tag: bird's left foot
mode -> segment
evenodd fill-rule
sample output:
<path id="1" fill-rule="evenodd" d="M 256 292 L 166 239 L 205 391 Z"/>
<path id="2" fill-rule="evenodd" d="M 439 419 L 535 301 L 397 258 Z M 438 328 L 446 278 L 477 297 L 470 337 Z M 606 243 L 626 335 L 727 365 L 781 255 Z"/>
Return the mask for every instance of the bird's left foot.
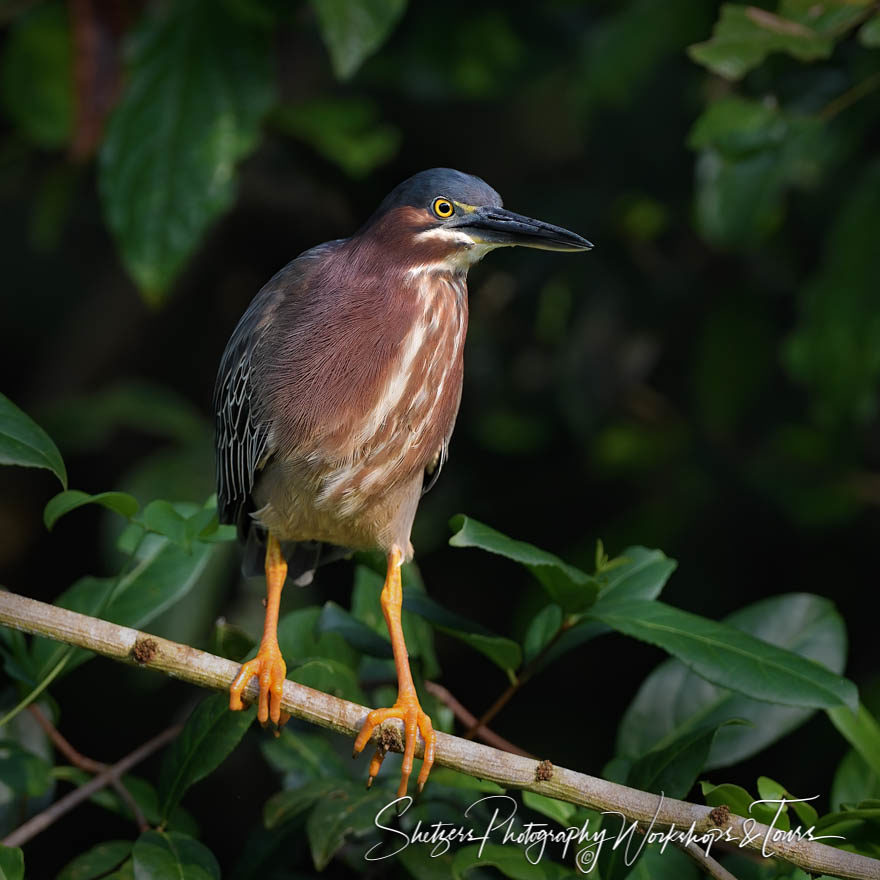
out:
<path id="1" fill-rule="evenodd" d="M 254 676 L 258 676 L 259 686 L 258 719 L 264 726 L 270 719 L 279 729 L 290 717 L 289 713 L 283 712 L 281 706 L 283 686 L 286 676 L 286 666 L 277 642 L 262 644 L 256 657 L 242 665 L 240 672 L 230 687 L 230 709 L 236 711 L 244 708 L 242 693 Z"/>
<path id="2" fill-rule="evenodd" d="M 357 756 L 364 748 L 371 737 L 375 728 L 390 718 L 398 718 L 404 722 L 405 736 L 404 754 L 401 772 L 401 781 L 396 795 L 403 798 L 406 794 L 410 775 L 412 770 L 418 733 L 420 733 L 424 741 L 424 750 L 422 766 L 417 781 L 417 791 L 421 793 L 433 765 L 436 740 L 436 736 L 430 717 L 422 710 L 415 693 L 407 694 L 399 694 L 396 704 L 392 707 L 373 710 L 368 715 L 354 744 L 353 755 Z M 388 748 L 380 744 L 370 764 L 367 786 L 371 785 L 380 768 Z"/>

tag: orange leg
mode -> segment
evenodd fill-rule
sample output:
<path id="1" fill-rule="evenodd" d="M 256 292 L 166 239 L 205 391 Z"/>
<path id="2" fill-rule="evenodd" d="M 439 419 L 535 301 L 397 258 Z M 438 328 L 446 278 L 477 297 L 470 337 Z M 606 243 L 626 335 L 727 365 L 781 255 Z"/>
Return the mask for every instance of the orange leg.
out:
<path id="1" fill-rule="evenodd" d="M 420 731 L 425 744 L 423 761 L 417 784 L 418 792 L 422 790 L 433 765 L 436 737 L 430 718 L 421 709 L 411 674 L 401 622 L 402 590 L 400 568 L 404 559 L 399 548 L 394 547 L 388 557 L 388 566 L 385 584 L 381 594 L 381 603 L 391 639 L 398 680 L 398 697 L 393 707 L 370 711 L 354 744 L 354 755 L 359 754 L 370 739 L 375 728 L 389 718 L 399 718 L 404 722 L 405 734 L 405 743 L 401 782 L 397 794 L 399 798 L 406 795 L 408 782 L 412 769 L 418 732 Z M 369 770 L 368 788 L 378 773 L 385 753 L 380 747 L 372 759 Z"/>
<path id="2" fill-rule="evenodd" d="M 277 627 L 281 594 L 287 574 L 287 564 L 282 554 L 278 540 L 270 533 L 267 544 L 265 566 L 267 586 L 267 595 L 263 637 L 256 657 L 244 664 L 230 688 L 230 710 L 243 710 L 242 693 L 254 675 L 259 677 L 259 688 L 258 720 L 263 724 L 270 720 L 279 727 L 289 719 L 289 714 L 281 710 L 282 690 L 286 675 L 286 667 L 277 640 Z"/>

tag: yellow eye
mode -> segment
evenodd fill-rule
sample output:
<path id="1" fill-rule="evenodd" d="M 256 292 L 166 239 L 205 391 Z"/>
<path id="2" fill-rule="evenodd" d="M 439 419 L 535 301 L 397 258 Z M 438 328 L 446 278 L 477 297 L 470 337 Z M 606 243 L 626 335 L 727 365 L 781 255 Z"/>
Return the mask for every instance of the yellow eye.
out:
<path id="1" fill-rule="evenodd" d="M 432 209 L 436 216 L 442 219 L 447 219 L 454 214 L 454 207 L 450 200 L 444 197 L 438 197 L 433 201 Z"/>

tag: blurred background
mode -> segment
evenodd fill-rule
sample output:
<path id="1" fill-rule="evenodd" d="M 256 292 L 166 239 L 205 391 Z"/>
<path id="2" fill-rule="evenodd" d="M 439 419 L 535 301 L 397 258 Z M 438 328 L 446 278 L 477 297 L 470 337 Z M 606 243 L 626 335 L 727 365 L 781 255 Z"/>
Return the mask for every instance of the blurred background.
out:
<path id="1" fill-rule="evenodd" d="M 223 345 L 252 296 L 282 265 L 313 244 L 353 233 L 397 182 L 426 167 L 447 166 L 482 176 L 514 210 L 573 229 L 597 244 L 588 256 L 512 250 L 494 253 L 471 271 L 464 394 L 448 465 L 419 510 L 413 540 L 427 591 L 444 606 L 517 638 L 547 599 L 527 573 L 499 558 L 447 546 L 449 518 L 460 511 L 591 570 L 598 537 L 612 555 L 632 543 L 659 548 L 679 561 L 664 600 L 715 620 L 762 597 L 801 590 L 832 598 L 848 624 L 848 672 L 869 707 L 880 708 L 874 601 L 880 496 L 877 383 L 880 372 L 880 29 L 871 4 L 782 2 L 761 6 L 798 22 L 809 35 L 727 38 L 722 28 L 731 8 L 708 2 L 387 2 L 377 19 L 344 17 L 364 4 L 232 0 L 175 4 L 9 0 L 0 7 L 1 390 L 45 427 L 66 457 L 71 486 L 90 492 L 122 488 L 140 499 L 203 500 L 214 491 L 210 396 Z M 492 725 L 510 741 L 554 762 L 596 774 L 613 754 L 617 721 L 662 652 L 615 635 L 586 644 L 524 688 Z M 41 510 L 58 486 L 47 472 L 5 468 L 0 469 L 0 584 L 49 601 L 80 576 L 115 572 L 112 517 L 86 508 L 45 532 Z M 98 660 L 58 686 L 65 733 L 84 753 L 109 760 L 136 745 L 193 699 L 189 689 Z M 258 634 L 263 585 L 242 583 L 232 549 L 216 558 L 184 602 L 150 628 L 207 648 L 220 615 Z M 726 775 L 749 786 L 768 766 L 801 796 L 826 792 L 845 745 L 822 714 L 796 735 Z M 507 685 L 489 661 L 437 636 L 442 683 L 479 715 Z M 234 786 L 238 811 L 253 808 L 271 776 L 244 750 L 192 795 L 194 811 Z M 342 561 L 321 571 L 313 588 L 286 591 L 285 608 L 350 596 L 351 565 Z M 219 819 L 203 830 L 218 858 L 236 851 Z M 45 836 L 90 832 L 85 809 Z M 119 709 L 112 720 L 100 706 L 109 697 Z"/>

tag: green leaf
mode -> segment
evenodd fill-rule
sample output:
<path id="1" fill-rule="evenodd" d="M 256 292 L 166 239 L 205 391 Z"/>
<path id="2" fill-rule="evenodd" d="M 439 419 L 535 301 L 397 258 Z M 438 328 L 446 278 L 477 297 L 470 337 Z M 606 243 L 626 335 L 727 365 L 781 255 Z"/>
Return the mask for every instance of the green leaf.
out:
<path id="1" fill-rule="evenodd" d="M 522 798 L 525 806 L 555 821 L 564 827 L 568 827 L 577 812 L 576 805 L 529 791 L 522 791 Z"/>
<path id="2" fill-rule="evenodd" d="M 285 774 L 285 787 L 296 788 L 316 779 L 335 779 L 344 778 L 350 774 L 353 765 L 349 757 L 345 762 L 330 744 L 325 736 L 298 730 L 295 734 L 286 726 L 277 738 L 272 738 L 261 742 L 261 749 L 264 756 L 271 766 Z"/>
<path id="3" fill-rule="evenodd" d="M 517 880 L 561 880 L 572 876 L 572 870 L 547 859 L 543 859 L 534 864 L 527 860 L 524 850 L 517 846 L 506 846 L 499 844 L 483 844 L 466 846 L 457 851 L 453 859 L 452 875 L 455 880 L 461 880 L 474 869 L 494 867 L 505 876 Z"/>
<path id="4" fill-rule="evenodd" d="M 872 48 L 880 48 L 880 14 L 874 14 L 860 29 L 858 35 L 858 39 L 865 47 Z"/>
<path id="5" fill-rule="evenodd" d="M 44 511 L 44 523 L 47 529 L 51 530 L 58 519 L 73 510 L 88 504 L 96 504 L 113 511 L 128 519 L 135 515 L 139 507 L 137 500 L 132 496 L 124 492 L 110 491 L 92 495 L 78 490 L 68 490 L 60 493 L 52 498 L 46 505 Z"/>
<path id="6" fill-rule="evenodd" d="M 425 594 L 404 590 L 403 608 L 429 621 L 437 629 L 466 643 L 486 656 L 504 670 L 514 670 L 519 667 L 522 659 L 521 649 L 516 642 L 493 633 L 481 625 L 447 610 Z"/>
<path id="7" fill-rule="evenodd" d="M 830 801 L 833 808 L 839 811 L 843 804 L 854 804 L 869 798 L 880 798 L 880 773 L 875 772 L 855 749 L 850 749 L 837 767 L 832 785 Z"/>
<path id="8" fill-rule="evenodd" d="M 367 701 L 365 696 L 359 685 L 355 671 L 349 666 L 333 659 L 313 659 L 297 667 L 288 674 L 290 680 L 341 699 L 345 699 L 363 706 Z"/>
<path id="9" fill-rule="evenodd" d="M 582 611 L 594 603 L 600 585 L 597 580 L 553 555 L 524 542 L 515 540 L 469 517 L 460 514 L 450 519 L 450 526 L 455 532 L 449 542 L 452 547 L 474 547 L 506 557 L 523 565 L 531 571 L 543 585 L 553 601 L 558 603 L 568 612 Z"/>
<path id="10" fill-rule="evenodd" d="M 159 784 L 160 811 L 163 818 L 167 818 L 189 787 L 211 773 L 235 748 L 254 719 L 254 713 L 250 711 L 233 712 L 228 709 L 229 700 L 227 694 L 215 694 L 203 700 L 193 711 L 180 734 L 169 747 L 161 769 Z"/>
<path id="11" fill-rule="evenodd" d="M 722 726 L 715 738 L 706 766 L 710 768 L 728 766 L 748 758 L 797 727 L 810 717 L 812 711 L 756 701 L 707 682 L 678 660 L 668 660 L 658 666 L 643 682 L 621 721 L 618 732 L 617 754 L 635 759 L 650 749 L 670 743 L 686 731 L 705 724 L 720 725 L 725 719 L 738 718 L 750 721 L 751 725 Z M 762 600 L 733 613 L 723 620 L 725 624 L 822 664 L 834 672 L 841 672 L 845 665 L 847 641 L 844 621 L 829 600 L 809 594 L 790 594 Z"/>
<path id="12" fill-rule="evenodd" d="M 104 877 L 112 870 L 119 867 L 129 856 L 132 850 L 132 841 L 114 840 L 101 843 L 73 858 L 58 875 L 57 880 L 93 880 Z"/>
<path id="13" fill-rule="evenodd" d="M 143 524 L 150 530 L 166 537 L 175 544 L 187 548 L 189 543 L 187 536 L 186 520 L 169 501 L 158 499 L 149 503 L 144 510 L 142 517 Z"/>
<path id="14" fill-rule="evenodd" d="M 4 108 L 21 133 L 36 146 L 49 149 L 61 148 L 69 143 L 73 129 L 74 109 L 73 61 L 72 40 L 66 5 L 60 2 L 38 4 L 16 19 L 5 42 L 2 66 L 0 70 L 0 92 Z"/>
<path id="15" fill-rule="evenodd" d="M 0 844 L 0 880 L 24 880 L 24 863 L 23 850 L 20 848 L 10 847 Z"/>
<path id="16" fill-rule="evenodd" d="M 835 727 L 848 741 L 861 756 L 875 774 L 880 774 L 880 726 L 864 705 L 860 704 L 855 713 L 844 707 L 829 710 L 828 715 Z"/>
<path id="17" fill-rule="evenodd" d="M 334 72 L 339 79 L 349 79 L 362 63 L 382 45 L 406 9 L 406 0 L 312 0 L 312 6 L 315 13 L 322 38 L 329 52 Z"/>
<path id="18" fill-rule="evenodd" d="M 257 643 L 253 636 L 240 627 L 228 623 L 222 619 L 217 621 L 213 634 L 213 652 L 237 662 L 243 662 L 244 658 L 256 647 Z"/>
<path id="19" fill-rule="evenodd" d="M 63 487 L 67 488 L 67 475 L 63 460 L 55 444 L 42 428 L 0 392 L 0 465 L 14 465 L 49 469 L 57 476 Z"/>
<path id="20" fill-rule="evenodd" d="M 445 786 L 466 791 L 473 791 L 496 794 L 503 794 L 505 789 L 492 781 L 478 778 L 443 767 L 435 767 L 431 772 L 431 781 L 432 789 L 439 785 Z"/>
<path id="21" fill-rule="evenodd" d="M 2 739 L 0 743 L 0 780 L 16 794 L 27 798 L 38 797 L 46 792 L 51 784 L 51 765 L 41 757 L 29 751 L 11 739 Z"/>
<path id="22" fill-rule="evenodd" d="M 161 298 L 214 221 L 233 204 L 235 164 L 254 149 L 258 142 L 260 121 L 275 98 L 271 63 L 270 32 L 234 14 L 232 5 L 208 0 L 188 0 L 164 6 L 148 16 L 135 42 L 128 86 L 110 121 L 100 155 L 99 182 L 106 218 L 128 270 L 151 303 Z"/>
<path id="23" fill-rule="evenodd" d="M 672 742 L 667 745 L 650 750 L 633 763 L 629 771 L 626 784 L 632 787 L 679 799 L 684 798 L 695 783 L 699 774 L 703 769 L 719 725 L 704 725 L 696 729 L 685 731 Z"/>
<path id="24" fill-rule="evenodd" d="M 390 642 L 336 603 L 328 600 L 323 607 L 316 623 L 316 629 L 317 633 L 330 632 L 338 633 L 350 645 L 361 653 L 380 658 L 393 658 L 393 653 Z"/>
<path id="25" fill-rule="evenodd" d="M 857 706 L 858 694 L 853 684 L 819 664 L 755 638 L 732 627 L 672 607 L 658 601 L 624 600 L 591 610 L 590 615 L 622 633 L 659 646 L 675 656 L 708 681 L 761 700 L 795 706 L 825 708 L 843 705 Z"/>
<path id="26" fill-rule="evenodd" d="M 720 17 L 713 30 L 712 38 L 708 41 L 690 46 L 688 52 L 691 58 L 717 74 L 731 80 L 739 79 L 774 52 L 785 52 L 802 61 L 809 61 L 829 57 L 833 48 L 833 41 L 804 24 L 775 14 L 754 6 L 727 3 L 722 6 Z"/>
<path id="27" fill-rule="evenodd" d="M 339 788 L 339 780 L 335 778 L 321 778 L 309 782 L 294 789 L 282 791 L 270 798 L 264 806 L 263 813 L 264 824 L 267 829 L 273 830 L 286 823 L 291 821 L 310 809 L 319 801 Z"/>
<path id="28" fill-rule="evenodd" d="M 199 579 L 211 558 L 214 548 L 198 541 L 189 553 L 159 535 L 147 535 L 140 545 L 132 569 L 119 580 L 85 577 L 76 582 L 54 602 L 61 607 L 94 616 L 102 609 L 100 616 L 114 623 L 140 629 L 185 596 Z M 35 638 L 32 649 L 32 655 L 41 677 L 48 673 L 69 648 L 47 639 Z M 76 649 L 65 669 L 65 675 L 95 655 L 83 649 Z M 113 599 L 106 605 L 106 599 L 112 594 Z"/>
<path id="29" fill-rule="evenodd" d="M 318 622 L 322 612 L 319 607 L 313 606 L 288 613 L 281 618 L 277 629 L 279 646 L 289 669 L 303 665 L 313 660 L 329 659 L 354 669 L 357 665 L 359 657 L 357 651 L 337 632 L 329 631 L 321 632 L 318 627 Z"/>
<path id="30" fill-rule="evenodd" d="M 554 604 L 549 604 L 536 614 L 529 625 L 523 641 L 523 661 L 527 664 L 537 657 L 558 633 L 563 619 L 561 606 Z"/>
<path id="31" fill-rule="evenodd" d="M 701 789 L 707 805 L 715 807 L 724 805 L 728 806 L 731 812 L 745 818 L 753 818 L 764 824 L 769 824 L 774 821 L 777 810 L 775 806 L 754 803 L 757 799 L 743 788 L 737 785 L 727 783 L 716 786 L 706 781 L 701 781 Z M 789 830 L 789 823 L 786 815 L 782 813 L 775 823 L 775 827 L 784 830 Z"/>
<path id="32" fill-rule="evenodd" d="M 659 595 L 678 564 L 660 551 L 638 546 L 630 546 L 618 558 L 608 563 L 604 573 L 597 578 L 602 588 L 596 603 L 601 608 L 607 603 L 622 599 L 654 599 Z M 557 660 L 567 652 L 596 637 L 611 631 L 609 627 L 594 620 L 582 619 L 563 632 L 539 662 L 538 669 L 542 669 Z"/>
<path id="33" fill-rule="evenodd" d="M 352 178 L 360 179 L 392 158 L 398 150 L 401 139 L 400 130 L 389 124 L 379 122 L 379 111 L 376 105 L 363 99 L 335 97 L 316 99 L 277 109 L 272 115 L 272 122 L 285 132 L 305 141 L 323 157 L 333 162 Z"/>
<path id="34" fill-rule="evenodd" d="M 310 814 L 306 823 L 307 834 L 315 868 L 319 871 L 323 870 L 343 844 L 347 835 L 373 829 L 377 811 L 380 807 L 375 792 L 365 790 L 362 783 L 351 782 L 337 785 L 335 789 L 324 795 Z"/>
<path id="35" fill-rule="evenodd" d="M 771 801 L 788 801 L 783 808 L 783 813 L 789 813 L 790 808 L 794 810 L 800 823 L 805 827 L 813 827 L 819 818 L 815 809 L 808 801 L 798 802 L 800 800 L 782 785 L 769 777 L 760 776 L 757 781 L 757 785 L 759 796 L 762 800 Z"/>
<path id="36" fill-rule="evenodd" d="M 142 833 L 134 845 L 133 850 L 134 874 L 135 880 L 220 880 L 221 875 L 219 866 L 211 851 L 197 840 L 176 832 L 163 832 L 150 830 Z"/>

